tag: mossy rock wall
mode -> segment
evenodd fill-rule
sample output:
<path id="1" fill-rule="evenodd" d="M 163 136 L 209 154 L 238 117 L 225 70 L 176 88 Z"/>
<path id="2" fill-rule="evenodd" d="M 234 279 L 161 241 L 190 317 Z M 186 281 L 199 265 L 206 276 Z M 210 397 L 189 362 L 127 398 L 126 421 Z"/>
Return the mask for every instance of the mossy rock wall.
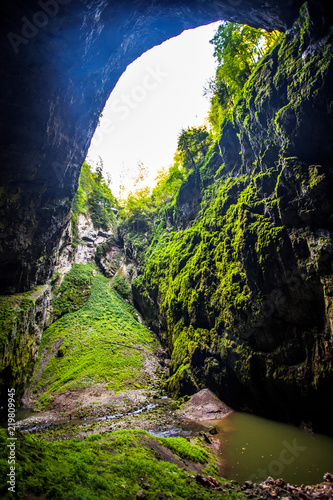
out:
<path id="1" fill-rule="evenodd" d="M 333 179 L 331 167 L 332 149 L 332 106 L 333 58 L 332 35 L 321 32 L 305 3 L 296 23 L 270 55 L 263 59 L 245 87 L 243 97 L 236 106 L 231 120 L 224 124 L 219 141 L 210 151 L 201 170 L 190 176 L 179 192 L 171 220 L 162 235 L 163 244 L 153 243 L 144 272 L 133 284 L 134 299 L 154 330 L 166 332 L 165 341 L 172 354 L 168 387 L 177 397 L 208 385 L 229 405 L 294 422 L 307 421 L 318 427 L 329 427 L 329 418 L 325 419 L 325 396 L 332 389 L 332 237 Z"/>
<path id="2" fill-rule="evenodd" d="M 41 342 L 42 332 L 46 325 L 48 318 L 48 313 L 50 293 L 50 286 L 38 287 L 35 291 L 8 296 L 2 296 L 0 299 L 0 347 L 1 351 L 0 362 L 0 396 L 1 400 L 0 405 L 3 409 L 0 413 L 0 419 L 7 418 L 7 389 L 14 388 L 16 404 L 20 406 L 21 399 L 24 389 L 32 374 L 37 357 L 39 346 Z"/>

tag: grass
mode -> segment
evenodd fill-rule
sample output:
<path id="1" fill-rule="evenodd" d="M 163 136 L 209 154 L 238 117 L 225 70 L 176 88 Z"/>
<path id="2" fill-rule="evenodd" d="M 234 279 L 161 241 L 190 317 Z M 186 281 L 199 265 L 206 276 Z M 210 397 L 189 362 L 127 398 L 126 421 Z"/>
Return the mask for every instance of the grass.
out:
<path id="1" fill-rule="evenodd" d="M 206 489 L 195 481 L 191 471 L 183 469 L 171 462 L 184 456 L 207 466 L 214 461 L 214 457 L 201 445 L 193 445 L 183 438 L 171 439 L 157 439 L 142 431 L 118 431 L 103 435 L 94 435 L 84 440 L 75 439 L 61 442 L 49 442 L 32 435 L 19 434 L 16 443 L 16 495 L 7 491 L 6 476 L 8 471 L 7 454 L 7 437 L 5 431 L 0 429 L 0 448 L 3 452 L 0 459 L 0 497 L 7 500 L 22 498 L 25 493 L 53 500 L 92 500 L 111 499 L 124 500 L 135 499 L 138 492 L 143 489 L 142 483 L 149 485 L 146 490 L 146 500 L 159 498 L 158 493 L 165 493 L 163 498 L 208 500 L 214 498 L 223 498 L 227 500 L 245 498 L 240 492 L 228 493 Z M 165 449 L 163 445 L 171 449 L 175 455 L 168 461 L 160 458 Z"/>
<path id="2" fill-rule="evenodd" d="M 141 346 L 151 351 L 155 348 L 155 340 L 150 331 L 137 322 L 133 307 L 124 300 L 110 285 L 110 281 L 99 274 L 91 279 L 91 294 L 84 304 L 76 311 L 65 314 L 51 325 L 44 333 L 39 352 L 39 361 L 35 371 L 34 384 L 34 394 L 39 397 L 41 408 L 46 408 L 52 400 L 53 393 L 87 387 L 99 382 L 105 383 L 108 389 L 112 389 L 116 392 L 129 388 L 135 388 L 135 384 L 144 383 L 143 378 L 142 362 L 145 356 Z M 88 265 L 81 265 L 81 273 L 86 277 Z M 108 342 L 125 345 L 113 345 Z"/>
<path id="3" fill-rule="evenodd" d="M 180 437 L 175 438 L 159 438 L 160 443 L 167 447 L 174 453 L 183 459 L 187 459 L 197 463 L 205 464 L 209 459 L 209 452 L 205 448 L 191 444 L 185 439 Z"/>
<path id="4" fill-rule="evenodd" d="M 57 296 L 53 299 L 52 304 L 53 313 L 56 318 L 60 317 L 69 312 L 73 312 L 79 309 L 87 298 L 88 298 L 91 292 L 91 285 L 93 273 L 93 267 L 88 265 L 78 264 L 73 264 L 71 269 L 57 290 L 56 289 Z"/>

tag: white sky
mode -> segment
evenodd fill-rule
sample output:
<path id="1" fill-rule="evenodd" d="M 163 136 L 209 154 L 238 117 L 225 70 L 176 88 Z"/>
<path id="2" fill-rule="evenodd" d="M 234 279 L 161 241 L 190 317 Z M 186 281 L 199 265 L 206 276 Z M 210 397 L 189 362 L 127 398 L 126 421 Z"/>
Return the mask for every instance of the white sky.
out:
<path id="1" fill-rule="evenodd" d="M 177 37 L 171 39 L 145 53 L 128 67 L 119 80 L 108 101 L 90 147 L 87 160 L 92 166 L 96 166 L 100 155 L 104 164 L 104 178 L 109 171 L 112 178 L 111 188 L 114 195 L 118 197 L 121 177 L 125 173 L 124 183 L 128 193 L 133 187 L 133 178 L 138 171 L 137 165 L 140 160 L 150 173 L 144 184 L 152 186 L 158 170 L 171 164 L 177 147 L 177 138 L 183 127 L 204 125 L 209 109 L 209 100 L 202 95 L 207 80 L 215 75 L 216 64 L 213 57 L 213 45 L 208 42 L 213 38 L 219 22 L 186 31 Z"/>

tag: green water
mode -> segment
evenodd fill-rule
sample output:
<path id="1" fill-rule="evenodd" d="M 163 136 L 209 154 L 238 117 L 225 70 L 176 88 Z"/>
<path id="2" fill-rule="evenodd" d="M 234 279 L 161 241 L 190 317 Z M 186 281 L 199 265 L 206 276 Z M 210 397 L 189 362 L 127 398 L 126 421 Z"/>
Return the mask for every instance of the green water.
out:
<path id="1" fill-rule="evenodd" d="M 241 482 L 249 479 L 255 482 L 265 480 L 269 475 L 276 479 L 281 477 L 286 481 L 294 485 L 309 484 L 315 484 L 322 481 L 323 475 L 327 472 L 333 472 L 333 438 L 318 434 L 310 434 L 295 427 L 247 414 L 235 412 L 224 419 L 214 422 L 218 429 L 221 443 L 219 454 L 221 466 L 220 472 L 224 477 Z"/>

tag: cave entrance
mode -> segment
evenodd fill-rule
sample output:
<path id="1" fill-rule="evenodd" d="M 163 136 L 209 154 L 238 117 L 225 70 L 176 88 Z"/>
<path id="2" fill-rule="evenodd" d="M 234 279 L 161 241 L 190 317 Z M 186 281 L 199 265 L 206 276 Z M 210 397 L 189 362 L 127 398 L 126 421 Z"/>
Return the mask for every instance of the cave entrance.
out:
<path id="1" fill-rule="evenodd" d="M 215 34 L 220 22 L 207 25 L 185 31 L 180 35 L 170 39 L 148 51 L 127 67 L 111 94 L 102 113 L 90 147 L 86 161 L 92 168 L 103 169 L 103 175 L 117 199 L 123 199 L 133 189 L 139 188 L 144 185 L 153 188 L 156 183 L 156 177 L 162 170 L 166 172 L 174 160 L 179 134 L 189 127 L 201 127 L 206 123 L 211 101 L 204 91 L 215 77 L 216 69 L 216 60 L 214 56 L 214 46 L 210 42 Z"/>
<path id="2" fill-rule="evenodd" d="M 54 264 L 54 259 L 60 239 L 66 227 L 81 168 L 106 101 L 122 73 L 128 65 L 150 48 L 186 30 L 224 19 L 263 28 L 284 30 L 292 25 L 302 1 L 296 0 L 288 3 L 288 9 L 283 1 L 221 0 L 211 2 L 179 0 L 170 2 L 141 0 L 137 2 L 116 2 L 109 0 L 42 0 L 37 3 L 31 0 L 25 2 L 13 1 L 3 8 L 1 19 L 2 31 L 0 58 L 2 67 L 6 68 L 6 77 L 2 81 L 1 103 L 2 131 L 0 138 L 1 163 L 0 184 L 4 194 L 0 209 L 1 226 L 0 253 L 1 293 L 12 293 L 30 290 L 47 280 Z"/>

